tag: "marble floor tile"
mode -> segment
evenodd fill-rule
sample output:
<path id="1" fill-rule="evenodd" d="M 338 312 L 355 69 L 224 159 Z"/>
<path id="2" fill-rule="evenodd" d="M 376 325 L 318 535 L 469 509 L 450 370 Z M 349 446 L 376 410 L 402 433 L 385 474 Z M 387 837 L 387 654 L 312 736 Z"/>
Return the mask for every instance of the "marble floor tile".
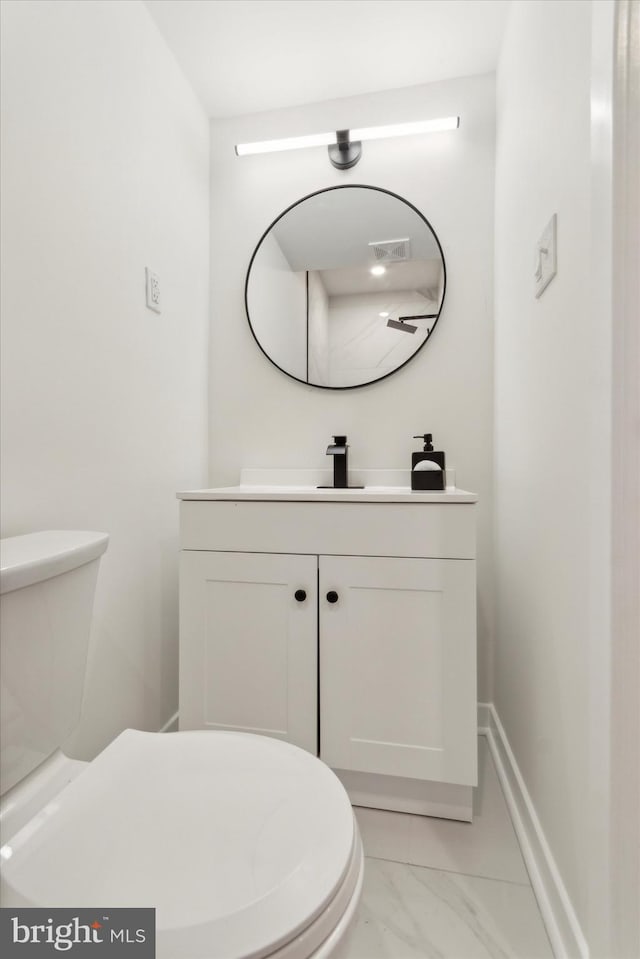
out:
<path id="1" fill-rule="evenodd" d="M 366 862 L 363 893 L 349 941 L 346 946 L 345 959 L 552 959 L 553 955 L 531 888 L 523 885 L 462 875 L 406 864 L 368 858 Z"/>
<path id="2" fill-rule="evenodd" d="M 353 807 L 362 839 L 365 856 L 401 862 L 409 862 L 409 837 L 411 820 L 416 817 L 407 814 L 365 807 Z"/>
<path id="3" fill-rule="evenodd" d="M 472 824 L 429 817 L 411 816 L 409 826 L 409 846 L 407 862 L 417 865 L 529 885 L 529 878 L 516 835 L 485 736 L 479 736 L 479 785 L 474 791 Z"/>
<path id="4" fill-rule="evenodd" d="M 355 809 L 366 856 L 528 885 L 529 879 L 516 836 L 485 737 L 479 739 L 479 785 L 474 791 L 473 823 L 467 823 L 359 807 Z"/>

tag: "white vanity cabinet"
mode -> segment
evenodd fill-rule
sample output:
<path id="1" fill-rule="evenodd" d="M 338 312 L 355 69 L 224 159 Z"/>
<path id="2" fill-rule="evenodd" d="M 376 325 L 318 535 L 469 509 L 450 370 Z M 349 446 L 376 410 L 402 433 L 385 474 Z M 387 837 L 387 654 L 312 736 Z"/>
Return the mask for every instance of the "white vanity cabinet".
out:
<path id="1" fill-rule="evenodd" d="M 180 729 L 226 729 L 265 734 L 290 741 L 316 754 L 318 749 L 317 666 L 317 561 L 315 556 L 186 550 L 181 554 L 180 583 Z"/>
<path id="2" fill-rule="evenodd" d="M 238 729 L 283 738 L 317 754 L 340 775 L 354 803 L 462 819 L 471 819 L 471 787 L 476 784 L 476 697 L 475 496 L 461 493 L 413 494 L 403 489 L 376 501 L 374 492 L 309 491 L 265 492 L 242 488 L 188 492 L 181 495 L 180 624 L 180 728 Z"/>
<path id="3" fill-rule="evenodd" d="M 416 779 L 472 785 L 475 781 L 475 717 L 476 711 L 474 655 L 475 619 L 475 579 L 472 561 L 459 560 L 343 556 L 320 558 L 320 679 L 321 757 L 333 768 Z M 338 595 L 338 601 L 330 605 L 325 598 L 332 588 Z"/>

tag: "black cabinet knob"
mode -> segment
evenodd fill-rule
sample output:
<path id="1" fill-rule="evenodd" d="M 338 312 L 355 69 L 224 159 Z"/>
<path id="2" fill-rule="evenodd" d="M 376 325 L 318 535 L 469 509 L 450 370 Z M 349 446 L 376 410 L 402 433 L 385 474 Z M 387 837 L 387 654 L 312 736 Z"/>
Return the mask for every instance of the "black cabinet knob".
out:
<path id="1" fill-rule="evenodd" d="M 333 590 L 326 593 L 326 598 L 329 603 L 334 604 L 338 601 L 339 597 L 337 592 Z"/>
<path id="2" fill-rule="evenodd" d="M 307 594 L 304 589 L 297 589 L 294 594 L 295 599 L 299 602 L 303 602 L 306 600 Z"/>

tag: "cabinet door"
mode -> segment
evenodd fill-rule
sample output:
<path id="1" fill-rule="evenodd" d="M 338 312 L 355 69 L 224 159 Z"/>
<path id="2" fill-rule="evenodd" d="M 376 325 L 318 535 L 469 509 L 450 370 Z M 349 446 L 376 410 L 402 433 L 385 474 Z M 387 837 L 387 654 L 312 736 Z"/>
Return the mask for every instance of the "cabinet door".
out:
<path id="1" fill-rule="evenodd" d="M 321 757 L 334 768 L 468 785 L 476 785 L 476 663 L 475 562 L 466 560 L 447 560 L 322 556 L 320 560 L 320 645 Z"/>
<path id="2" fill-rule="evenodd" d="M 284 739 L 317 754 L 317 556 L 183 551 L 180 560 L 180 729 L 202 728 L 246 731 Z"/>

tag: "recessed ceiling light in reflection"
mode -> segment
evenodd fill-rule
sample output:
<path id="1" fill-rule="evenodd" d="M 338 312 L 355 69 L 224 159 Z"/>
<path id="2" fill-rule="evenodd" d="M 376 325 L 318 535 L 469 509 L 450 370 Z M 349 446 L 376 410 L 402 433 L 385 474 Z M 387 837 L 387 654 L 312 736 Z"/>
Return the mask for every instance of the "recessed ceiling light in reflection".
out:
<path id="1" fill-rule="evenodd" d="M 380 312 L 378 317 L 385 318 L 389 317 L 389 312 Z"/>
<path id="2" fill-rule="evenodd" d="M 381 265 L 376 265 L 370 269 L 370 273 L 374 276 L 382 276 L 386 272 L 386 268 Z"/>

